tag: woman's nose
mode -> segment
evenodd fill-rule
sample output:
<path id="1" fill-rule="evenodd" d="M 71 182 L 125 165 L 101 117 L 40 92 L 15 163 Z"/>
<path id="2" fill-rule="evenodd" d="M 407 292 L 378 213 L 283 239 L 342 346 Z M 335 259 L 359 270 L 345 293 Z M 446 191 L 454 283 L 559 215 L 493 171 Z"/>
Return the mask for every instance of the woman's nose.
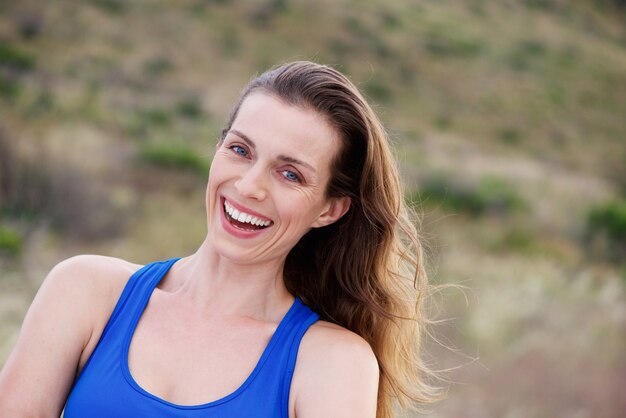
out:
<path id="1" fill-rule="evenodd" d="M 263 200 L 267 194 L 265 173 L 261 166 L 253 166 L 241 172 L 239 179 L 235 182 L 235 186 L 239 194 L 243 197 L 259 200 Z"/>

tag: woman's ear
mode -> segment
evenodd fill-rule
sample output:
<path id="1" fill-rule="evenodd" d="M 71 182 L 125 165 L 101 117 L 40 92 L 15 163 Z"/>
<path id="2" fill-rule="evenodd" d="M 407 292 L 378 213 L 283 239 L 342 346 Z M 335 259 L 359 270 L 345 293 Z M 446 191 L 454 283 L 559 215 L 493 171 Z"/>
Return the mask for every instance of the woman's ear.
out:
<path id="1" fill-rule="evenodd" d="M 341 218 L 348 211 L 350 207 L 351 201 L 349 197 L 343 196 L 345 197 L 331 198 L 328 201 L 327 206 L 314 223 L 312 227 L 316 228 L 326 226 L 331 224 L 335 222 Z"/>

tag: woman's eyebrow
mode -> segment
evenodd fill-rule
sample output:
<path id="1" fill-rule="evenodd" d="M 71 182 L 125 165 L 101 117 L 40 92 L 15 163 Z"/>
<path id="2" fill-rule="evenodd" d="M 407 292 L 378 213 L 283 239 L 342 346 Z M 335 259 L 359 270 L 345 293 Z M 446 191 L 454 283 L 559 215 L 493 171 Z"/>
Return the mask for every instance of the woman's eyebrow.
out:
<path id="1" fill-rule="evenodd" d="M 255 144 L 248 136 L 237 130 L 233 129 L 232 129 L 228 132 L 235 134 L 235 135 L 240 137 L 245 142 L 253 149 L 257 148 L 256 147 Z"/>
<path id="2" fill-rule="evenodd" d="M 316 173 L 315 168 L 311 165 L 301 160 L 285 155 L 280 154 L 277 159 L 288 163 L 301 165 L 307 168 Z M 256 149 L 255 143 L 245 134 L 232 128 L 229 132 L 241 138 L 248 145 L 253 149 Z"/>
<path id="3" fill-rule="evenodd" d="M 314 167 L 307 163 L 303 161 L 289 156 L 283 155 L 279 155 L 278 158 L 280 160 L 288 163 L 301 165 L 309 169 L 315 173 L 316 171 Z"/>

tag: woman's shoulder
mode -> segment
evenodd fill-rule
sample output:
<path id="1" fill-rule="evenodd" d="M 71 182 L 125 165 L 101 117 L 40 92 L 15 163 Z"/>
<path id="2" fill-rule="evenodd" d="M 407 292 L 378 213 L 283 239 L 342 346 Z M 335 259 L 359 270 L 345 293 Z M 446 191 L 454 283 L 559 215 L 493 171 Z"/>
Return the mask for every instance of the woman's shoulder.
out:
<path id="1" fill-rule="evenodd" d="M 95 255 L 79 255 L 64 260 L 55 265 L 45 279 L 38 293 L 45 299 L 51 302 L 71 302 L 67 308 L 78 314 L 83 310 L 85 315 L 96 321 L 108 317 L 122 292 L 125 285 L 132 274 L 138 270 L 141 266 L 118 258 Z"/>
<path id="2" fill-rule="evenodd" d="M 379 369 L 376 357 L 371 347 L 365 339 L 341 326 L 325 321 L 317 321 L 305 333 L 300 345 L 292 385 L 292 395 L 290 402 L 291 416 L 307 417 L 322 416 L 371 417 L 375 416 L 379 378 Z"/>
<path id="3" fill-rule="evenodd" d="M 316 363 L 325 363 L 329 361 L 343 364 L 343 367 L 349 367 L 350 365 L 369 368 L 378 370 L 378 364 L 374 353 L 370 345 L 364 338 L 353 332 L 339 325 L 323 320 L 319 320 L 311 326 L 304 336 L 301 343 L 298 357 L 309 360 L 316 366 L 324 366 Z"/>
<path id="4" fill-rule="evenodd" d="M 311 349 L 317 351 L 321 350 L 330 352 L 328 354 L 336 352 L 337 356 L 343 353 L 348 352 L 353 355 L 363 356 L 363 360 L 375 360 L 375 356 L 371 347 L 365 339 L 357 334 L 337 324 L 323 320 L 319 320 L 313 324 L 305 334 L 303 338 L 302 345 L 304 349 Z"/>
<path id="5" fill-rule="evenodd" d="M 143 266 L 135 264 L 119 258 L 97 255 L 78 255 L 62 261 L 52 268 L 45 280 L 44 286 L 50 286 L 67 288 L 79 292 L 86 292 L 96 294 L 102 296 L 109 292 L 118 293 L 124 286 L 132 274 Z"/>
<path id="6" fill-rule="evenodd" d="M 79 369 L 83 365 L 93 349 L 121 294 L 130 277 L 142 266 L 118 258 L 95 255 L 78 255 L 62 261 L 53 268 L 45 279 L 31 308 L 40 314 L 53 313 L 57 316 L 66 319 L 66 325 L 76 329 L 77 336 L 82 342 L 83 349 L 79 361 Z"/>
<path id="7" fill-rule="evenodd" d="M 327 412 L 332 414 L 338 411 L 345 411 L 345 416 L 370 416 L 372 411 L 375 411 L 379 376 L 378 362 L 372 348 L 364 338 L 338 325 L 325 321 L 318 321 L 307 330 L 300 344 L 293 385 L 296 398 L 293 407 L 300 411 L 297 416 L 323 416 Z M 355 415 L 353 411 L 361 412 Z"/>
<path id="8" fill-rule="evenodd" d="M 52 272 L 58 271 L 66 273 L 78 274 L 77 279 L 82 277 L 89 278 L 98 278 L 102 276 L 114 277 L 119 274 L 132 274 L 143 266 L 119 258 L 101 255 L 85 254 L 74 256 L 66 259 L 60 262 L 53 267 Z"/>

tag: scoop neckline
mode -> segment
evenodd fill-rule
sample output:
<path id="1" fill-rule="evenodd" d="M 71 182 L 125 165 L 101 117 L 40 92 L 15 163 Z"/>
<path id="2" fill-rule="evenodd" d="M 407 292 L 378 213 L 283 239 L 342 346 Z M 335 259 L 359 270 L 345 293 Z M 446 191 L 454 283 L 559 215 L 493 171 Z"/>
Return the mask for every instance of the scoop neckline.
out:
<path id="1" fill-rule="evenodd" d="M 190 410 L 208 408 L 227 402 L 241 394 L 250 384 L 259 373 L 277 343 L 279 337 L 301 303 L 298 297 L 294 297 L 294 301 L 279 323 L 251 373 L 243 382 L 239 387 L 229 394 L 215 400 L 201 404 L 189 405 L 176 404 L 151 393 L 142 387 L 134 378 L 130 370 L 128 361 L 129 355 L 130 345 L 138 323 L 146 308 L 150 298 L 154 290 L 158 284 L 165 276 L 172 266 L 178 259 L 169 260 L 169 265 L 164 270 L 159 272 L 150 287 L 150 291 L 141 296 L 141 302 L 136 308 L 131 321 L 126 332 L 120 355 L 120 361 L 123 374 L 126 381 L 133 389 L 142 395 L 167 406 L 178 409 L 185 409 Z"/>

